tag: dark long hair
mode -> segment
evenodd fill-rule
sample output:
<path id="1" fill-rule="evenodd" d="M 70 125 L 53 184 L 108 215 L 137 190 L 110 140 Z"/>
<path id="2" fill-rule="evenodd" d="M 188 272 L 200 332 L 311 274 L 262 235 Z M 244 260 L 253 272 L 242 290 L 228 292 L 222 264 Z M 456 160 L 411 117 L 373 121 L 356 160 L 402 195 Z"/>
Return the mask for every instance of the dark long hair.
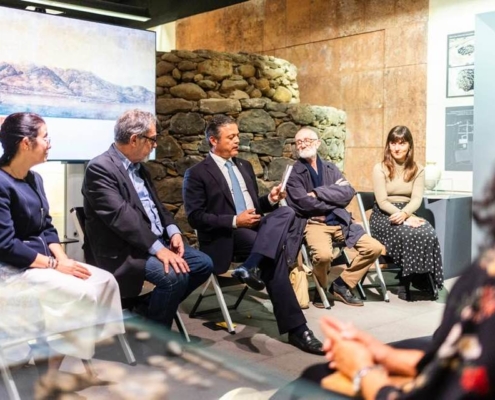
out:
<path id="1" fill-rule="evenodd" d="M 392 180 L 395 176 L 395 165 L 390 148 L 390 144 L 404 141 L 409 144 L 409 150 L 406 156 L 404 167 L 404 178 L 405 182 L 410 182 L 414 177 L 419 169 L 414 159 L 414 146 L 412 134 L 406 126 L 394 126 L 388 134 L 384 154 L 383 163 L 387 168 L 389 172 L 389 179 Z"/>
<path id="2" fill-rule="evenodd" d="M 17 153 L 20 143 L 24 137 L 28 137 L 31 142 L 35 142 L 37 135 L 38 137 L 39 129 L 46 123 L 39 115 L 32 113 L 15 113 L 8 116 L 3 122 L 0 127 L 0 142 L 4 150 L 3 154 L 0 158 L 0 166 L 4 166 L 9 165 L 11 161 Z"/>

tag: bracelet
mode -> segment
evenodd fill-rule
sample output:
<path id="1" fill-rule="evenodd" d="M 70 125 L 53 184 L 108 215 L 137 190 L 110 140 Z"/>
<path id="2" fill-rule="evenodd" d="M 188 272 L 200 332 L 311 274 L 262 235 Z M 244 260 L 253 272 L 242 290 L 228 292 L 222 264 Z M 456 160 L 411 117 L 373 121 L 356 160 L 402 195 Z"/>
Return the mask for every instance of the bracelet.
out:
<path id="1" fill-rule="evenodd" d="M 362 368 L 354 375 L 352 383 L 353 383 L 353 387 L 354 391 L 357 395 L 361 393 L 361 386 L 363 378 L 370 372 L 374 370 L 384 370 L 383 366 L 381 364 L 377 364 L 375 365 L 367 366 Z"/>
<path id="2" fill-rule="evenodd" d="M 58 266 L 58 260 L 56 259 L 52 256 L 48 256 L 48 264 L 47 268 L 54 269 L 56 269 Z"/>

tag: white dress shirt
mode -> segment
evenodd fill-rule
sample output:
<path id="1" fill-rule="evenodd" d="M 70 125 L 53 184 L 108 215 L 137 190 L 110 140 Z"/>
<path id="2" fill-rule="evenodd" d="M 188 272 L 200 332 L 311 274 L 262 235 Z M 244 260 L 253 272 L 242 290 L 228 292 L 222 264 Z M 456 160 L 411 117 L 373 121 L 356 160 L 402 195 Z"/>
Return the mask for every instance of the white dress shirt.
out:
<path id="1" fill-rule="evenodd" d="M 241 173 L 237 167 L 235 163 L 233 163 L 233 170 L 239 182 L 246 205 L 247 209 L 251 209 L 255 208 L 254 203 L 248 191 L 246 183 Z M 225 178 L 229 187 L 233 199 L 234 201 L 234 196 L 232 184 L 226 165 L 226 161 L 232 161 L 231 157 L 230 159 L 225 159 L 211 152 L 210 151 L 210 155 L 217 165 Z M 233 221 L 233 227 L 236 228 L 236 216 L 234 216 Z"/>

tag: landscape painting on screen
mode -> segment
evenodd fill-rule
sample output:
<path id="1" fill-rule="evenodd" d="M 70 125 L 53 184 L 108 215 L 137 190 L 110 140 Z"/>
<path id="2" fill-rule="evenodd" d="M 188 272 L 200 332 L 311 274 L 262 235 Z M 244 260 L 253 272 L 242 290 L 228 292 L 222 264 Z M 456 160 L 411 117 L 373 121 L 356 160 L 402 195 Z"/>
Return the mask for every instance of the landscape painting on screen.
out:
<path id="1" fill-rule="evenodd" d="M 86 22 L 31 12 L 0 8 L 0 116 L 19 111 L 35 112 L 45 117 L 108 120 L 114 120 L 124 111 L 130 108 L 138 108 L 154 112 L 155 100 L 154 33 Z"/>

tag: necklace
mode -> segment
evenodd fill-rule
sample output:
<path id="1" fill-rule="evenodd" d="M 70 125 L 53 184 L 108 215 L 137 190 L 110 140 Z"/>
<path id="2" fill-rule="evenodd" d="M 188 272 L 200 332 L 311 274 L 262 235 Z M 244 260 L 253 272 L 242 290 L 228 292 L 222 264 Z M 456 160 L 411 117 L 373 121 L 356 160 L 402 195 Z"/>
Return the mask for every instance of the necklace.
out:
<path id="1" fill-rule="evenodd" d="M 21 180 L 25 180 L 27 173 L 26 174 L 22 174 L 14 171 L 11 166 L 5 166 L 1 168 L 8 174 L 15 179 Z"/>

